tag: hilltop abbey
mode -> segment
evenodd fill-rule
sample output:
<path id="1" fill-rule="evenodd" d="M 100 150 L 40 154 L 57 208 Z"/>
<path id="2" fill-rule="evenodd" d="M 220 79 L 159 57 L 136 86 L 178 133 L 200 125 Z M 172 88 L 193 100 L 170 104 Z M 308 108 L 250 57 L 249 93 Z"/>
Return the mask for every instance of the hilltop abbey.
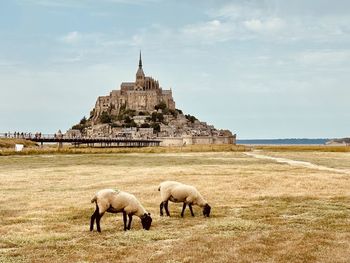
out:
<path id="1" fill-rule="evenodd" d="M 71 130 L 67 131 L 67 136 L 76 137 L 108 137 L 141 138 L 146 139 L 155 138 L 161 140 L 161 145 L 166 146 L 179 146 L 193 144 L 234 144 L 237 138 L 228 130 L 217 130 L 213 126 L 199 120 L 190 114 L 185 115 L 182 111 L 176 108 L 171 89 L 167 90 L 162 88 L 157 80 L 144 74 L 141 55 L 140 51 L 139 63 L 136 75 L 135 82 L 122 82 L 119 90 L 112 90 L 109 95 L 98 97 L 94 107 L 88 119 L 84 117 L 79 124 L 73 126 Z"/>
<path id="2" fill-rule="evenodd" d="M 150 112 L 154 110 L 156 105 L 164 101 L 168 109 L 175 110 L 175 103 L 173 99 L 171 90 L 164 90 L 160 87 L 159 82 L 151 77 L 145 76 L 142 66 L 141 52 L 140 51 L 139 66 L 136 74 L 136 78 L 135 82 L 123 82 L 120 87 L 120 90 L 113 90 L 109 96 L 100 96 L 97 100 L 93 120 L 96 121 L 103 111 L 109 111 L 114 115 L 118 115 L 123 108 L 140 112 L 141 111 Z"/>

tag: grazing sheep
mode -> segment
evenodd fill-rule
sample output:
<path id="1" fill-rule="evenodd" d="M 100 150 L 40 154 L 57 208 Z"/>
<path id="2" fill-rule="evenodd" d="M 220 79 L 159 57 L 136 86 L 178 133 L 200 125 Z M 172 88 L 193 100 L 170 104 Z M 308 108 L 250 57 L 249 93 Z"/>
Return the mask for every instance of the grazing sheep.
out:
<path id="1" fill-rule="evenodd" d="M 101 233 L 100 222 L 101 218 L 105 212 L 116 213 L 123 212 L 124 231 L 130 230 L 133 215 L 140 217 L 142 225 L 144 229 L 149 230 L 151 225 L 152 219 L 150 215 L 144 208 L 135 196 L 131 194 L 121 191 L 109 189 L 103 189 L 96 193 L 94 197 L 92 198 L 91 203 L 96 202 L 96 209 L 91 217 L 90 226 L 90 231 L 94 230 L 93 229 L 95 219 L 96 219 L 97 231 Z M 127 226 L 127 214 L 129 218 L 129 222 Z"/>
<path id="2" fill-rule="evenodd" d="M 196 188 L 192 186 L 173 181 L 163 181 L 159 186 L 158 190 L 160 193 L 162 201 L 160 204 L 160 215 L 163 216 L 163 208 L 164 206 L 167 216 L 171 216 L 168 209 L 168 201 L 176 202 L 183 202 L 183 206 L 181 214 L 183 218 L 186 205 L 188 205 L 192 216 L 195 216 L 192 209 L 192 205 L 197 205 L 203 208 L 203 214 L 205 217 L 209 217 L 211 208 L 207 202 L 203 199 L 202 195 L 198 192 Z"/>

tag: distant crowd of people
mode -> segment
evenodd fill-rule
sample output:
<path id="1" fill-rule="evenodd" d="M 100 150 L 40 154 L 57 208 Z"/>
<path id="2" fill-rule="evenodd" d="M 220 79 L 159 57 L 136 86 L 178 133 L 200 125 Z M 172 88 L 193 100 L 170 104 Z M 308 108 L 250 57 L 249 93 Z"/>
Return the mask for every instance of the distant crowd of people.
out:
<path id="1" fill-rule="evenodd" d="M 41 132 L 37 132 L 33 135 L 30 131 L 29 133 L 23 132 L 18 132 L 14 131 L 16 132 L 10 133 L 12 132 L 4 133 L 4 137 L 7 138 L 17 138 L 21 139 L 36 138 L 41 138 L 42 135 Z"/>
<path id="2" fill-rule="evenodd" d="M 52 138 L 53 135 L 54 140 L 55 139 L 63 139 L 64 135 L 65 134 L 62 134 L 61 130 L 58 130 L 58 132 L 52 135 L 46 135 L 44 136 L 41 132 L 37 132 L 33 134 L 30 131 L 29 133 L 25 132 L 16 132 L 18 131 L 13 132 L 9 132 L 1 134 L 0 133 L 0 137 L 8 138 L 27 139 L 40 139 L 46 137 L 44 138 Z"/>

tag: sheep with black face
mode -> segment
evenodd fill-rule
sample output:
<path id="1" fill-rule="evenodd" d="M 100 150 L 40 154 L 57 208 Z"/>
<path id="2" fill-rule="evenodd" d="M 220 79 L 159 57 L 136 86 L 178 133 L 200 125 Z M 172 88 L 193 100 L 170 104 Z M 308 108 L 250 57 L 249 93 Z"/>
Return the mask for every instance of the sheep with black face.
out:
<path id="1" fill-rule="evenodd" d="M 142 225 L 144 229 L 149 230 L 151 226 L 152 220 L 150 213 L 148 213 L 135 196 L 129 193 L 121 191 L 109 189 L 104 189 L 97 192 L 90 202 L 96 203 L 96 209 L 91 217 L 90 224 L 90 231 L 92 231 L 94 226 L 94 222 L 96 219 L 97 231 L 101 233 L 100 222 L 101 218 L 105 212 L 116 213 L 123 213 L 124 230 L 130 230 L 131 227 L 132 217 L 134 215 L 138 216 L 141 220 Z M 127 225 L 127 215 L 129 219 L 129 221 Z"/>
<path id="2" fill-rule="evenodd" d="M 177 182 L 173 181 L 165 181 L 160 184 L 158 189 L 160 192 L 161 197 L 160 210 L 160 215 L 163 216 L 163 207 L 165 209 L 167 216 L 170 216 L 168 205 L 168 201 L 177 203 L 179 202 L 183 202 L 183 206 L 181 214 L 181 217 L 183 217 L 186 206 L 188 205 L 192 216 L 195 216 L 192 209 L 192 205 L 197 205 L 203 209 L 203 214 L 205 217 L 209 217 L 211 208 L 207 202 L 198 191 L 195 187 Z"/>

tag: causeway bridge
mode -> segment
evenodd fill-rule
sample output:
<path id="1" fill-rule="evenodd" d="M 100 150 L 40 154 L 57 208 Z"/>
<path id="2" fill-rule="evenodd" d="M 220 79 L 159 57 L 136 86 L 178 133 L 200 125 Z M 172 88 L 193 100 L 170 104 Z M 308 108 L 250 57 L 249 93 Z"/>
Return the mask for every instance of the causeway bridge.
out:
<path id="1" fill-rule="evenodd" d="M 151 147 L 160 145 L 161 140 L 153 139 L 134 139 L 122 137 L 108 138 L 110 137 L 93 137 L 95 138 L 87 137 L 68 137 L 62 134 L 45 134 L 37 133 L 33 134 L 29 133 L 0 133 L 0 138 L 12 138 L 29 140 L 38 143 L 40 143 L 41 147 L 45 143 L 57 143 L 59 147 L 62 147 L 64 143 L 68 143 L 73 145 L 77 147 L 81 145 L 85 145 L 89 147 Z"/>

